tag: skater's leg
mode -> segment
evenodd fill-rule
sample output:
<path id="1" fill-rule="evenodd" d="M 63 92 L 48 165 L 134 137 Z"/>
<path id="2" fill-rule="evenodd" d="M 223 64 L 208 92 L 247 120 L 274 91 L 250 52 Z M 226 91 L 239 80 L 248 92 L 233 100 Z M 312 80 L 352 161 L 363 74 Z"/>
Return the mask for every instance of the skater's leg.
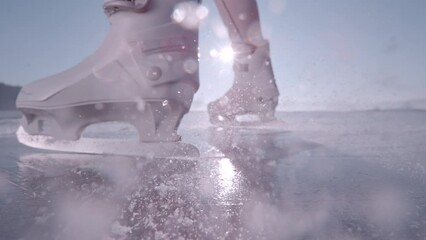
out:
<path id="1" fill-rule="evenodd" d="M 234 53 L 234 83 L 232 87 L 224 96 L 209 104 L 208 108 L 211 122 L 218 125 L 238 124 L 236 117 L 240 115 L 253 114 L 258 116 L 261 121 L 265 121 L 274 119 L 274 114 L 278 101 L 278 93 L 270 59 L 269 48 L 269 43 L 262 35 L 258 9 L 256 1 L 252 0 L 237 1 L 233 0 L 215 0 L 219 12 L 228 31 Z"/>
<path id="2" fill-rule="evenodd" d="M 259 14 L 256 0 L 246 0 L 242 1 L 228 0 L 214 0 L 224 23 L 227 28 L 233 49 L 238 52 L 238 48 L 249 47 L 261 45 L 266 43 L 263 38 L 260 25 Z"/>

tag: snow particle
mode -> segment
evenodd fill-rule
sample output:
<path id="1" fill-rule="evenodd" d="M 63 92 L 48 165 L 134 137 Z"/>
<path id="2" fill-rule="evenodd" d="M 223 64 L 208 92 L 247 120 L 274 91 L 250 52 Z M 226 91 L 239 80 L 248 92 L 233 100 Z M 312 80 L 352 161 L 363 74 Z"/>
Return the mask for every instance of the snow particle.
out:
<path id="1" fill-rule="evenodd" d="M 193 74 L 197 72 L 198 68 L 198 64 L 196 60 L 192 59 L 186 59 L 183 64 L 183 68 L 186 73 Z"/>
<path id="2" fill-rule="evenodd" d="M 171 18 L 177 23 L 178 23 L 185 28 L 190 29 L 197 29 L 203 19 L 205 19 L 208 15 L 209 11 L 206 7 L 194 2 L 183 2 L 178 4 L 177 4 L 172 14 Z"/>

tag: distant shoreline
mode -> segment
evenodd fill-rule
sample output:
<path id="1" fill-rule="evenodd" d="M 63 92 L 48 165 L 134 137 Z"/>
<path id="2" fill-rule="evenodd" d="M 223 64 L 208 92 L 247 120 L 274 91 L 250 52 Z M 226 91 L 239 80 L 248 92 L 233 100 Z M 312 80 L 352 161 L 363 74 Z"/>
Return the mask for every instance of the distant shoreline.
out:
<path id="1" fill-rule="evenodd" d="M 15 106 L 16 99 L 21 89 L 21 87 L 17 86 L 12 86 L 2 83 L 0 83 L 0 110 L 16 110 L 16 104 Z"/>
<path id="2" fill-rule="evenodd" d="M 17 119 L 21 117 L 22 115 L 20 111 L 18 110 L 0 110 L 0 120 L 5 119 Z"/>

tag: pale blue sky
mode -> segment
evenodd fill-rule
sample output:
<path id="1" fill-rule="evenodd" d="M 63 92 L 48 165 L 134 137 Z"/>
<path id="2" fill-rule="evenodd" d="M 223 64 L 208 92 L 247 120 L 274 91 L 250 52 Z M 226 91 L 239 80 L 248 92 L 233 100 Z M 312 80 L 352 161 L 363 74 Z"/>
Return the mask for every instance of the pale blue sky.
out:
<path id="1" fill-rule="evenodd" d="M 281 93 L 281 108 L 290 110 L 337 109 L 349 110 L 385 106 L 390 103 L 416 99 L 426 98 L 426 1 L 422 0 L 260 0 L 259 4 L 264 35 L 271 41 L 273 67 Z M 0 9 L 0 82 L 17 85 L 21 85 L 71 67 L 90 54 L 100 45 L 108 30 L 108 22 L 102 12 L 102 0 L 41 0 L 35 1 L 21 0 L 19 1 L 5 1 Z M 227 45 L 227 40 L 218 36 L 216 29 L 221 25 L 213 1 L 204 0 L 204 4 L 210 9 L 210 15 L 201 27 L 201 88 L 196 97 L 195 107 L 203 108 L 207 102 L 221 95 L 232 83 L 231 64 L 209 57 L 210 49 L 219 49 Z"/>

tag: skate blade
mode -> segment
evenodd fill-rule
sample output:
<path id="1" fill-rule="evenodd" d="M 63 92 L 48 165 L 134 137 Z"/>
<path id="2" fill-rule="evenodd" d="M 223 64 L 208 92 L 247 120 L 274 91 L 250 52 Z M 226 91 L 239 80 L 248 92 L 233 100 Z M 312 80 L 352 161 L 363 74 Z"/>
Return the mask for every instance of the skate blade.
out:
<path id="1" fill-rule="evenodd" d="M 20 126 L 16 133 L 17 138 L 19 142 L 27 146 L 34 148 L 59 152 L 85 154 L 111 155 L 128 156 L 151 158 L 191 159 L 200 157 L 199 150 L 194 146 L 190 144 L 179 142 L 160 142 L 146 143 L 135 140 L 111 139 L 87 138 L 82 138 L 76 141 L 70 140 L 58 140 L 50 136 L 36 135 L 30 135 Z"/>
<path id="2" fill-rule="evenodd" d="M 215 127 L 220 128 L 234 128 L 239 129 L 254 130 L 275 131 L 285 131 L 287 126 L 285 122 L 281 120 L 277 119 L 266 121 L 240 121 L 236 119 L 233 119 L 233 120 L 221 122 L 217 122 L 215 123 Z"/>

